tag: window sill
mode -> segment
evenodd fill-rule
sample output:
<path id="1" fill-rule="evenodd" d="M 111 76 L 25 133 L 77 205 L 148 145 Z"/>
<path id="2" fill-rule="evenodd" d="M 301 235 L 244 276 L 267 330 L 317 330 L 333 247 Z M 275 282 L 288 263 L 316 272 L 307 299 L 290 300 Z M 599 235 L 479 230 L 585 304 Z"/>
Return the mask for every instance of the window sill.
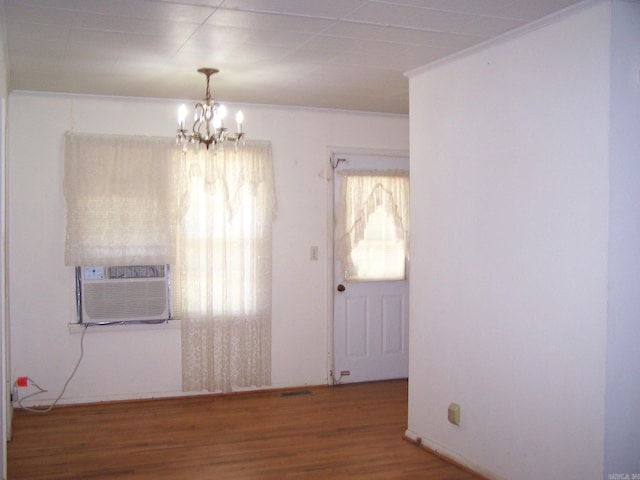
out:
<path id="1" fill-rule="evenodd" d="M 158 330 L 175 330 L 180 329 L 180 319 L 172 319 L 162 323 L 155 323 L 147 324 L 141 323 L 119 324 L 93 325 L 86 327 L 82 324 L 76 323 L 67 323 L 69 333 L 74 334 L 82 333 L 87 327 L 88 333 L 97 332 L 143 331 Z"/>

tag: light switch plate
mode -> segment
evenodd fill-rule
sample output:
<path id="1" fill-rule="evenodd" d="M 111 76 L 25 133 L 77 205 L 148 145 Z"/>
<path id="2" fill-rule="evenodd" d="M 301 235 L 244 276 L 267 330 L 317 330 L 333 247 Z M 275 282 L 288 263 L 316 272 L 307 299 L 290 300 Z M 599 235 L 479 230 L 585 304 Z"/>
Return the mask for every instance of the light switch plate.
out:
<path id="1" fill-rule="evenodd" d="M 455 425 L 460 425 L 460 405 L 455 403 L 451 403 L 448 408 L 448 421 L 451 423 Z"/>

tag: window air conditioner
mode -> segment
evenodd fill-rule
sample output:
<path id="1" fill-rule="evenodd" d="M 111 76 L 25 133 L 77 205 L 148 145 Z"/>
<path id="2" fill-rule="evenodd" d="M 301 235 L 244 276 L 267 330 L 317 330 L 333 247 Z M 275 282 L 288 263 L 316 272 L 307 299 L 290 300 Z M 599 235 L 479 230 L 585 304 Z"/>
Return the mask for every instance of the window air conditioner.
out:
<path id="1" fill-rule="evenodd" d="M 93 323 L 107 324 L 112 323 L 153 321 L 162 321 L 170 319 L 171 313 L 170 296 L 170 265 L 138 265 L 134 266 L 86 267 L 76 267 L 77 298 L 79 317 L 79 322 L 84 324 Z"/>

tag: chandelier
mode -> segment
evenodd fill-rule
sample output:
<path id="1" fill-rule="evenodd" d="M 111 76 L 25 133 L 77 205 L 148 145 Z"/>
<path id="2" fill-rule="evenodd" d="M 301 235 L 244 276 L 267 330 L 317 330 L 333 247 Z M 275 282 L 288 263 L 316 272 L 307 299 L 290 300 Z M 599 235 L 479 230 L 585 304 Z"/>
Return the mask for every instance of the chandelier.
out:
<path id="1" fill-rule="evenodd" d="M 186 153 L 191 143 L 197 147 L 203 143 L 208 150 L 211 145 L 220 146 L 227 141 L 237 144 L 244 141 L 244 134 L 242 130 L 242 124 L 244 119 L 242 111 L 238 111 L 235 118 L 237 127 L 235 135 L 229 135 L 228 131 L 224 124 L 227 113 L 226 107 L 214 101 L 211 94 L 210 85 L 210 77 L 220 71 L 214 68 L 201 68 L 197 70 L 206 76 L 206 91 L 204 100 L 195 105 L 194 120 L 191 132 L 185 128 L 185 121 L 188 111 L 186 105 L 181 105 L 178 110 L 178 127 L 176 137 L 176 144 Z"/>

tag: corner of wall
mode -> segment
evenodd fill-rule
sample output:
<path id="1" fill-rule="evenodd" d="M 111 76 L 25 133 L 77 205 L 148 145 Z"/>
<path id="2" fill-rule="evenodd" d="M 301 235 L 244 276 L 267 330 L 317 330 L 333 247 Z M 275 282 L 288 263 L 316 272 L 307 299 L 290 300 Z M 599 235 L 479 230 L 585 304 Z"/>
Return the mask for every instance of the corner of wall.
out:
<path id="1" fill-rule="evenodd" d="M 12 411 L 12 407 L 8 397 L 10 389 L 8 385 L 8 330 L 6 322 L 5 307 L 5 252 L 5 177 L 6 102 L 8 87 L 8 60 L 6 38 L 6 31 L 3 12 L 4 3 L 0 1 L 0 233 L 1 239 L 0 262 L 0 360 L 1 367 L 0 382 L 0 397 L 2 441 L 2 452 L 0 458 L 0 471 L 2 478 L 6 478 L 7 472 L 6 462 L 7 456 L 6 443 L 10 437 Z"/>
<path id="2" fill-rule="evenodd" d="M 640 195 L 637 186 L 640 181 L 640 166 L 637 161 L 637 153 L 640 149 L 640 54 L 640 2 L 636 0 L 616 0 L 611 3 L 610 124 L 610 169 L 609 173 L 610 203 L 608 293 L 605 409 L 604 479 L 617 475 L 624 479 L 640 474 L 640 418 L 636 412 L 640 401 L 640 379 L 637 374 L 637 367 L 640 363 L 640 326 L 637 321 L 640 310 L 640 300 L 637 294 L 637 286 L 640 281 L 640 224 L 637 211 Z"/>

